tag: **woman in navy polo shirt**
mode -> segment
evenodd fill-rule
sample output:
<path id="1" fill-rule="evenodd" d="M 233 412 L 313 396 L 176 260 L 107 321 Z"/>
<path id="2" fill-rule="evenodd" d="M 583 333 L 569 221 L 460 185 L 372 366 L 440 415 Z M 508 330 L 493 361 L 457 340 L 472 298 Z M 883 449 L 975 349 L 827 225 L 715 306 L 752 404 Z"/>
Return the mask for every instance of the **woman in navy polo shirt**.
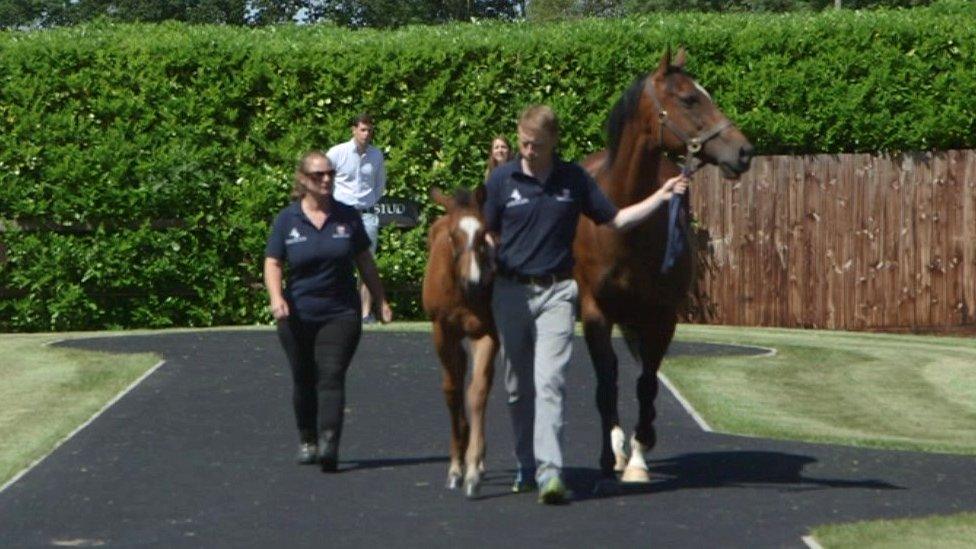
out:
<path id="1" fill-rule="evenodd" d="M 685 193 L 689 179 L 681 175 L 668 180 L 660 189 L 645 199 L 619 210 L 606 198 L 593 179 L 577 164 L 561 160 L 554 154 L 559 135 L 557 118 L 551 108 L 538 104 L 524 110 L 517 125 L 520 157 L 493 170 L 486 183 L 486 199 L 483 210 L 488 230 L 499 235 L 497 259 L 499 274 L 493 286 L 492 307 L 506 363 L 506 386 L 514 433 L 518 469 L 513 491 L 522 492 L 540 487 L 539 502 L 549 504 L 564 503 L 568 496 L 562 480 L 563 401 L 565 390 L 565 371 L 570 359 L 574 329 L 574 305 L 579 291 L 571 275 L 573 265 L 572 244 L 580 214 L 622 232 L 635 227 L 676 194 Z"/>
<path id="2" fill-rule="evenodd" d="M 392 311 L 386 299 L 369 246 L 370 242 L 357 210 L 332 199 L 335 170 L 325 153 L 314 151 L 305 155 L 299 163 L 292 193 L 293 202 L 277 215 L 267 243 L 264 276 L 279 337 L 291 367 L 293 378 L 293 402 L 300 438 L 298 461 L 304 464 L 319 463 L 323 471 L 335 471 L 343 420 L 345 375 L 361 336 L 360 301 L 354 272 L 356 268 L 379 305 L 381 321 L 392 321 Z M 286 264 L 288 269 L 288 287 L 282 291 L 282 276 Z"/>

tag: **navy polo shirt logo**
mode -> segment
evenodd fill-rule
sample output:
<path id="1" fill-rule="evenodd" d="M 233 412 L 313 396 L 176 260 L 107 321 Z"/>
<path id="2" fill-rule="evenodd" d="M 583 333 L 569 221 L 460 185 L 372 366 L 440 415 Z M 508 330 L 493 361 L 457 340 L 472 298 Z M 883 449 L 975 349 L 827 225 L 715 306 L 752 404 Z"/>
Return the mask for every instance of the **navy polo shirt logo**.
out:
<path id="1" fill-rule="evenodd" d="M 304 242 L 307 240 L 307 237 L 301 235 L 296 228 L 293 227 L 284 243 L 287 245 Z"/>
<path id="2" fill-rule="evenodd" d="M 350 238 L 351 234 L 345 224 L 337 224 L 333 238 Z"/>
<path id="3" fill-rule="evenodd" d="M 560 194 L 556 196 L 556 200 L 560 202 L 574 202 L 569 188 L 564 188 L 560 190 Z"/>
<path id="4" fill-rule="evenodd" d="M 515 206 L 527 204 L 529 201 L 521 196 L 521 195 L 516 187 L 510 196 L 509 200 L 506 204 L 506 207 L 510 207 Z"/>

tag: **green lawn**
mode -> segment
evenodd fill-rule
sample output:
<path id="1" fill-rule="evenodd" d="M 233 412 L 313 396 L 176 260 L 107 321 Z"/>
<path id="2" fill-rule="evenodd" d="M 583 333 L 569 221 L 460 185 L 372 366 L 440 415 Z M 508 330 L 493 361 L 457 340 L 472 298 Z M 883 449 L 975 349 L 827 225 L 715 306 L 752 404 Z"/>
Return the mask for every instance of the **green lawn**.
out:
<path id="1" fill-rule="evenodd" d="M 976 454 L 976 340 L 961 338 L 681 325 L 676 336 L 680 340 L 757 345 L 777 349 L 774 357 L 681 357 L 665 360 L 664 372 L 714 429 L 730 433 L 884 448 Z"/>
<path id="2" fill-rule="evenodd" d="M 976 547 L 976 513 L 962 513 L 948 516 L 937 516 L 912 519 L 873 521 L 824 526 L 813 530 L 814 537 L 825 549 L 844 548 L 871 549 L 875 548 L 896 549 L 960 549 Z"/>
<path id="3" fill-rule="evenodd" d="M 155 364 L 160 358 L 147 354 L 117 355 L 44 346 L 48 343 L 67 337 L 62 334 L 0 334 L 0 403 L 0 464 L 0 486 L 35 460 L 47 454 L 65 436 L 87 420 L 107 402 Z"/>

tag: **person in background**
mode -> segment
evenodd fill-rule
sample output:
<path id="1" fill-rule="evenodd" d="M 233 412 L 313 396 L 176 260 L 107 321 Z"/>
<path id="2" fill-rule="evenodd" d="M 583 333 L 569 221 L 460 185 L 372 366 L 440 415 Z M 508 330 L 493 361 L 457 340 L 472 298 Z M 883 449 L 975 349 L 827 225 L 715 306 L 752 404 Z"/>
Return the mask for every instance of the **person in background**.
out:
<path id="1" fill-rule="evenodd" d="M 370 249 L 370 241 L 358 211 L 337 201 L 333 197 L 335 169 L 325 153 L 314 151 L 304 155 L 297 167 L 292 194 L 293 202 L 279 212 L 272 226 L 265 251 L 264 280 L 270 301 L 270 310 L 277 324 L 277 332 L 291 369 L 293 381 L 293 403 L 300 439 L 297 460 L 303 464 L 319 463 L 323 471 L 337 471 L 339 445 L 345 409 L 345 376 L 361 337 L 360 301 L 354 273 L 356 269 L 380 305 L 380 317 L 383 322 L 392 321 L 392 311 L 386 299 Z M 286 268 L 288 273 L 287 286 L 283 288 L 282 281 Z"/>
<path id="2" fill-rule="evenodd" d="M 594 180 L 580 165 L 560 159 L 555 153 L 559 137 L 557 117 L 549 106 L 537 105 L 525 109 L 517 122 L 519 157 L 495 169 L 488 178 L 483 209 L 487 230 L 496 234 L 498 275 L 493 286 L 492 309 L 499 335 L 506 368 L 506 383 L 518 467 L 513 491 L 522 492 L 540 488 L 539 503 L 550 504 L 565 503 L 569 496 L 562 479 L 563 457 L 563 425 L 566 369 L 570 359 L 574 329 L 574 307 L 579 291 L 572 277 L 572 245 L 580 214 L 619 231 L 626 231 L 640 224 L 675 195 L 685 193 L 689 179 L 681 175 L 668 180 L 657 191 L 641 201 L 621 209 L 611 203 Z"/>
<path id="3" fill-rule="evenodd" d="M 381 198 L 386 188 L 386 174 L 383 153 L 371 144 L 375 133 L 375 125 L 371 116 L 361 112 L 350 121 L 352 140 L 331 147 L 326 154 L 335 168 L 335 199 L 358 210 L 370 242 L 370 250 L 375 257 L 377 247 L 379 226 L 379 219 L 373 208 Z M 375 322 L 373 311 L 374 298 L 371 294 L 368 285 L 364 284 L 359 287 L 362 306 L 361 315 L 363 323 Z"/>
<path id="4" fill-rule="evenodd" d="M 498 135 L 493 138 L 486 163 L 485 178 L 486 181 L 495 168 L 512 160 L 514 155 L 510 144 L 507 138 L 502 135 Z"/>

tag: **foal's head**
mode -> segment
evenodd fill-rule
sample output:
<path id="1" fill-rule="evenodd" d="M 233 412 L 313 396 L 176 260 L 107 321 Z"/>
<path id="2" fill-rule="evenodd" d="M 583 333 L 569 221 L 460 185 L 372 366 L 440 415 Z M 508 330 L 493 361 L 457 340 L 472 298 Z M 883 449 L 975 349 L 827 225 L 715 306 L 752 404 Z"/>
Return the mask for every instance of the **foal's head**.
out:
<path id="1" fill-rule="evenodd" d="M 447 210 L 445 215 L 436 222 L 435 227 L 439 228 L 438 242 L 444 241 L 449 242 L 452 274 L 466 298 L 472 298 L 482 293 L 491 286 L 494 268 L 493 251 L 487 239 L 485 225 L 482 217 L 480 205 L 483 201 L 484 187 L 480 185 L 474 193 L 466 189 L 457 189 L 453 197 L 446 195 L 437 188 L 431 190 L 432 199 Z"/>
<path id="2" fill-rule="evenodd" d="M 753 148 L 746 138 L 715 105 L 709 93 L 684 70 L 686 55 L 682 48 L 672 60 L 669 50 L 664 54 L 656 71 L 637 82 L 628 90 L 613 109 L 608 126 L 610 141 L 610 160 L 613 162 L 631 123 L 637 123 L 640 131 L 648 135 L 648 148 L 661 150 L 670 155 L 685 155 L 687 164 L 693 171 L 701 163 L 717 164 L 724 177 L 735 178 L 749 169 Z"/>

